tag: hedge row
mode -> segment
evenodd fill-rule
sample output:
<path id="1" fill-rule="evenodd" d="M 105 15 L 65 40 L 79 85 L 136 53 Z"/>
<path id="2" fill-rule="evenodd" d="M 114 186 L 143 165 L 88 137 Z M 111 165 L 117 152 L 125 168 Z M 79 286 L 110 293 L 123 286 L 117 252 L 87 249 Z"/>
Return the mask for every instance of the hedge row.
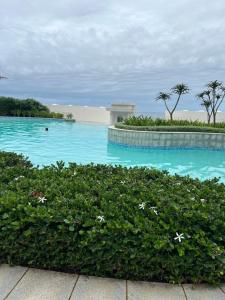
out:
<path id="1" fill-rule="evenodd" d="M 188 177 L 172 176 L 166 172 L 145 168 L 129 168 L 100 165 L 78 165 L 72 162 L 67 168 L 62 162 L 39 169 L 33 166 L 25 159 L 15 154 L 0 153 L 0 263 L 6 263 L 92 275 L 155 281 L 176 282 L 207 282 L 214 283 L 224 281 L 225 277 L 225 187 L 215 179 L 202 182 Z"/>
<path id="2" fill-rule="evenodd" d="M 0 116 L 6 116 L 27 117 L 31 117 L 52 118 L 63 118 L 63 114 L 59 113 L 51 112 L 49 111 L 48 107 L 33 99 L 18 99 L 11 97 L 6 97 L 0 96 Z"/>
<path id="3" fill-rule="evenodd" d="M 190 127 L 190 126 L 197 127 L 204 127 L 221 128 L 225 129 L 225 124 L 224 122 L 213 124 L 208 124 L 204 122 L 197 121 L 179 120 L 172 120 L 174 121 L 157 118 L 158 119 L 152 119 L 151 117 L 139 116 L 133 116 L 126 119 L 122 123 L 129 126 L 151 126 L 149 127 L 156 126 L 167 126 L 165 127 L 172 126 L 176 126 L 181 127 L 185 126 Z"/>
<path id="4" fill-rule="evenodd" d="M 196 132 L 215 133 L 225 133 L 225 128 L 218 128 L 208 127 L 188 126 L 143 126 L 138 126 L 126 125 L 122 123 L 118 123 L 114 125 L 116 128 L 128 130 L 147 131 L 154 131 L 173 132 Z"/>

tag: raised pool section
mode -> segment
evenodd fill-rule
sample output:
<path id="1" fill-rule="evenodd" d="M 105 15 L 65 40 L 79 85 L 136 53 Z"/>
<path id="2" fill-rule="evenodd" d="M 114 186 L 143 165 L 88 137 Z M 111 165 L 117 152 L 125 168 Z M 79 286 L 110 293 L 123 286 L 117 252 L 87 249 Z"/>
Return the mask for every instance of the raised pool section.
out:
<path id="1" fill-rule="evenodd" d="M 131 130 L 119 129 L 112 126 L 108 128 L 108 137 L 109 141 L 115 143 L 130 146 L 148 147 L 165 148 L 187 148 L 191 149 L 196 148 L 196 149 L 200 148 L 217 149 L 225 150 L 225 134 L 219 133 L 188 132 L 170 132 L 148 131 L 143 131 Z"/>

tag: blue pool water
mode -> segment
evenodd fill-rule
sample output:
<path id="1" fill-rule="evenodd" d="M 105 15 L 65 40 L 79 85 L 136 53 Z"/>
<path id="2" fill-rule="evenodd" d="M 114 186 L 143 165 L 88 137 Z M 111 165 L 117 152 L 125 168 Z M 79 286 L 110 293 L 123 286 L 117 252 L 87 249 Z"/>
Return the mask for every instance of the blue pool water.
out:
<path id="1" fill-rule="evenodd" d="M 54 163 L 58 160 L 62 160 L 66 162 L 75 162 L 84 164 L 92 162 L 96 163 L 119 164 L 126 166 L 145 166 L 154 167 L 167 170 L 172 173 L 177 173 L 181 175 L 188 175 L 202 179 L 217 177 L 221 177 L 221 181 L 225 182 L 225 151 L 201 150 L 174 150 L 152 149 L 144 149 L 121 146 L 107 143 L 107 127 L 99 125 L 71 123 L 60 120 L 52 120 L 28 118 L 8 118 L 2 117 L 0 120 L 0 150 L 11 151 L 22 153 L 30 158 L 33 163 L 40 166 Z M 49 128 L 48 132 L 44 131 L 45 127 Z"/>

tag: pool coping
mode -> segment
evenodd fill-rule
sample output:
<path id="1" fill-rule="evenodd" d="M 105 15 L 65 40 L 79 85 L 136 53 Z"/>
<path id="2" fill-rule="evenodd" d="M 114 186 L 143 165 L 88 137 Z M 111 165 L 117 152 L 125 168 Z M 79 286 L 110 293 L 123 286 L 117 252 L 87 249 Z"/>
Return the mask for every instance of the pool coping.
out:
<path id="1" fill-rule="evenodd" d="M 113 129 L 117 130 L 133 132 L 137 133 L 138 132 L 146 133 L 147 132 L 153 133 L 174 134 L 172 133 L 179 134 L 184 134 L 182 133 L 190 134 L 188 133 L 195 134 L 204 134 L 221 135 L 225 135 L 225 133 L 204 132 L 200 131 L 199 132 L 197 131 L 160 131 L 154 130 L 156 131 L 150 130 L 142 130 L 126 129 L 118 128 L 114 126 L 108 126 L 109 129 Z"/>

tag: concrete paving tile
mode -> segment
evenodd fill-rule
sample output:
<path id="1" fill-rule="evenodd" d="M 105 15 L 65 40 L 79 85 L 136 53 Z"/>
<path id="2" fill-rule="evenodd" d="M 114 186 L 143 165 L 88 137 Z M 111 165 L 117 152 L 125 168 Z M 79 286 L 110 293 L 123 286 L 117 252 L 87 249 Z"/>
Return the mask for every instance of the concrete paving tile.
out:
<path id="1" fill-rule="evenodd" d="M 7 295 L 15 286 L 27 270 L 27 268 L 21 267 L 10 267 L 9 265 L 3 264 L 1 265 L 0 266 L 0 300 L 3 300 Z"/>
<path id="2" fill-rule="evenodd" d="M 127 285 L 128 291 L 128 300 L 186 300 L 185 295 L 182 286 L 178 285 L 167 284 L 161 283 L 139 282 L 132 281 L 128 281 Z"/>
<path id="3" fill-rule="evenodd" d="M 225 300 L 225 295 L 221 290 L 220 288 L 211 286 L 206 284 L 196 285 L 188 284 L 184 284 L 183 286 L 188 300 Z"/>
<path id="4" fill-rule="evenodd" d="M 225 294 L 225 283 L 223 284 L 221 284 L 220 287 Z"/>
<path id="5" fill-rule="evenodd" d="M 0 300 L 68 300 L 71 295 L 70 300 L 149 300 L 185 300 L 187 295 L 187 300 L 225 300 L 225 284 L 221 284 L 219 288 L 204 284 L 198 285 L 184 284 L 182 289 L 182 285 L 174 285 L 159 283 L 140 282 L 128 281 L 122 280 L 94 277 L 80 276 L 77 282 L 78 276 L 70 274 L 34 269 L 29 269 L 22 267 L 10 267 L 4 264 L 0 266 Z"/>
<path id="6" fill-rule="evenodd" d="M 77 279 L 77 275 L 68 274 L 56 272 L 40 270 L 36 269 L 29 269 L 28 271 L 19 283 L 6 299 L 9 300 L 68 300 L 72 291 L 74 286 Z"/>
<path id="7" fill-rule="evenodd" d="M 71 300 L 125 300 L 126 298 L 126 281 L 124 280 L 120 280 L 104 278 L 94 277 L 80 276 L 77 283 L 71 298 Z"/>

